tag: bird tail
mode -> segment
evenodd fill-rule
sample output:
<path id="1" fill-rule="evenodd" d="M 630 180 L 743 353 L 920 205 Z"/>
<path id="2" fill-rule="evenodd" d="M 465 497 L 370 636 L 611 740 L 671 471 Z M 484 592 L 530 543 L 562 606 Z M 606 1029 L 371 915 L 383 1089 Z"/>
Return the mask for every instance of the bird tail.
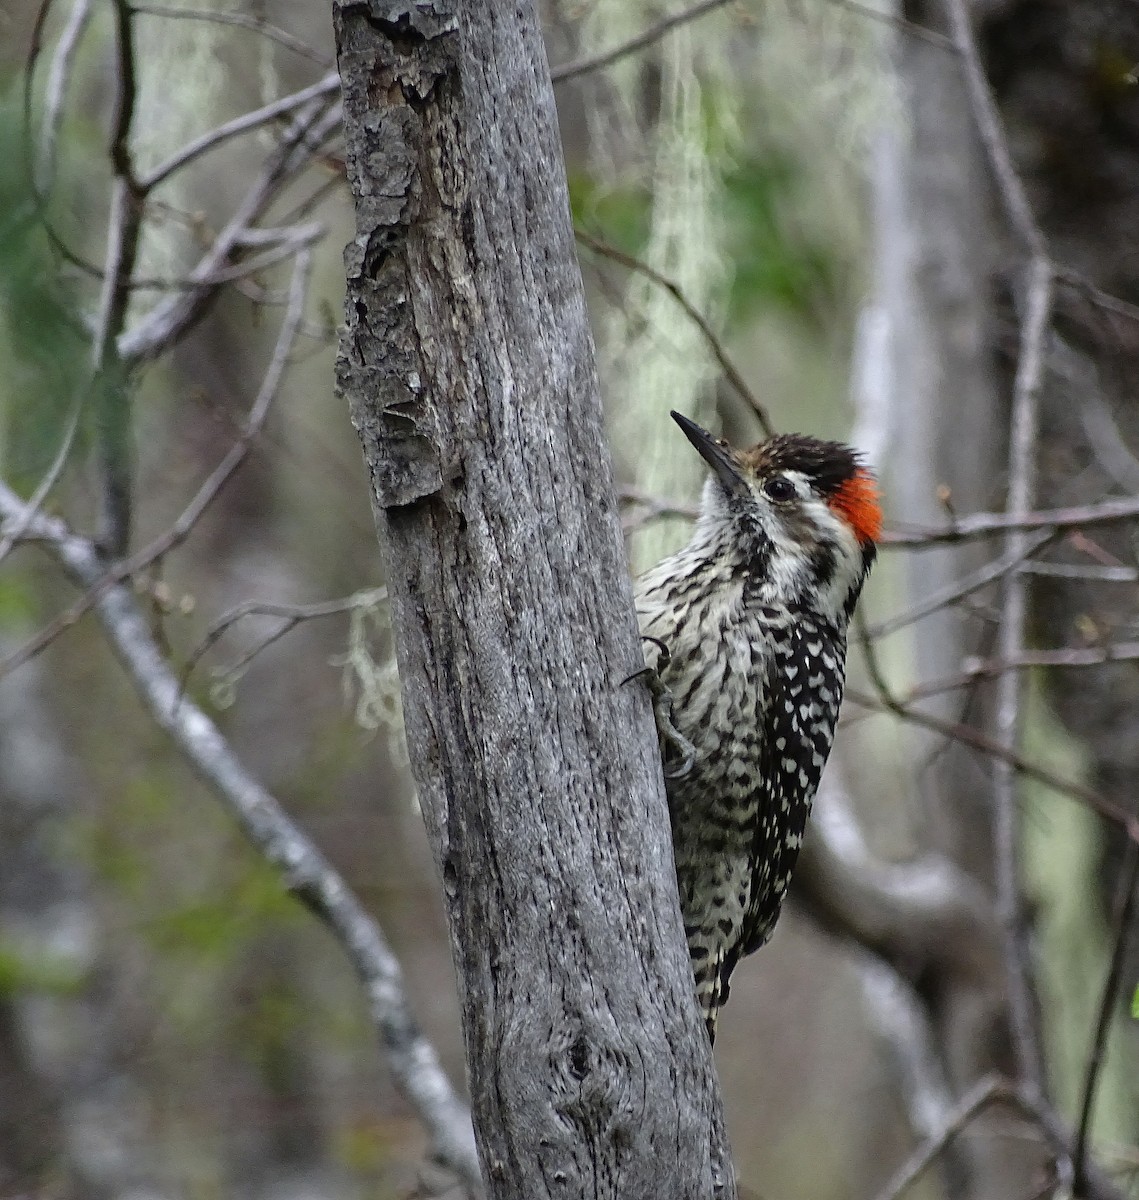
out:
<path id="1" fill-rule="evenodd" d="M 714 1046 L 719 1009 L 726 1002 L 728 994 L 727 975 L 725 968 L 724 953 L 722 951 L 705 959 L 695 970 L 696 996 L 704 1020 L 710 1043 Z"/>

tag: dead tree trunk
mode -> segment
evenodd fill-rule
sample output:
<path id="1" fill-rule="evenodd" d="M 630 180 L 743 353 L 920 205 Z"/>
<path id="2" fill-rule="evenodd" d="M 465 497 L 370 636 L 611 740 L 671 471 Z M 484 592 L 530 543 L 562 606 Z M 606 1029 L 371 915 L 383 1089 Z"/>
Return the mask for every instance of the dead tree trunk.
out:
<path id="1" fill-rule="evenodd" d="M 411 761 L 443 882 L 458 977 L 475 1125 L 487 1189 L 492 1197 L 731 1198 L 734 1186 L 711 1057 L 696 1013 L 675 888 L 666 804 L 647 698 L 640 683 L 621 684 L 642 663 L 603 433 L 592 346 L 571 229 L 556 115 L 539 26 L 529 4 L 338 0 L 334 8 L 358 235 L 347 249 L 347 324 L 337 371 L 365 449 L 389 581 Z"/>

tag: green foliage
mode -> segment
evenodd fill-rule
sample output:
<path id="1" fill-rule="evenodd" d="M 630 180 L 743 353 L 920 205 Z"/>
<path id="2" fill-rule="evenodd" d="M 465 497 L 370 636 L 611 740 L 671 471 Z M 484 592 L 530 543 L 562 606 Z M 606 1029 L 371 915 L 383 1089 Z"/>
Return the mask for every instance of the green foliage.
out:
<path id="1" fill-rule="evenodd" d="M 571 213 L 575 226 L 601 237 L 614 246 L 632 255 L 640 255 L 649 235 L 652 198 L 651 192 L 645 186 L 616 187 L 600 183 L 587 171 L 570 169 L 568 181 Z"/>
<path id="2" fill-rule="evenodd" d="M 723 176 L 725 247 L 732 265 L 728 305 L 728 324 L 740 326 L 760 311 L 770 308 L 813 325 L 821 312 L 840 302 L 841 265 L 837 251 L 808 229 L 796 217 L 807 182 L 803 169 L 786 153 L 770 152 L 737 162 Z M 616 187 L 598 183 L 587 171 L 571 171 L 569 183 L 571 211 L 575 224 L 634 256 L 641 256 L 648 239 L 653 197 L 644 186 Z"/>
<path id="3" fill-rule="evenodd" d="M 726 241 L 734 267 L 729 300 L 729 321 L 739 325 L 762 308 L 774 308 L 813 324 L 821 307 L 838 301 L 838 264 L 833 250 L 798 224 L 794 214 L 806 182 L 802 168 L 786 154 L 770 153 L 741 161 L 724 176 L 728 230 Z"/>
<path id="4" fill-rule="evenodd" d="M 20 90 L 11 87 L 0 101 L 0 371 L 6 384 L 0 391 L 0 418 L 4 427 L 0 438 L 8 481 L 18 487 L 33 486 L 56 453 L 64 423 L 75 401 L 85 364 L 87 340 L 71 293 L 61 283 L 61 259 L 44 222 L 48 219 L 60 234 L 66 222 L 61 215 L 69 209 L 66 184 L 61 185 L 45 210 L 37 202 L 28 176 L 31 150 L 25 135 Z"/>
<path id="5" fill-rule="evenodd" d="M 0 577 L 0 630 L 19 627 L 33 624 L 39 613 L 39 602 L 27 575 L 8 572 Z"/>
<path id="6" fill-rule="evenodd" d="M 191 815 L 178 809 L 184 787 L 155 769 L 131 781 L 110 804 L 104 819 L 91 832 L 88 842 L 91 865 L 131 911 L 142 914 L 134 928 L 153 951 L 172 966 L 191 963 L 196 970 L 221 970 L 239 960 L 256 939 L 304 920 L 302 911 L 285 889 L 278 871 L 239 843 L 235 832 L 230 834 L 234 844 L 222 852 L 209 853 L 201 843 L 202 832 L 218 837 L 220 852 L 228 839 L 219 819 L 216 831 L 210 808 Z M 196 848 L 190 856 L 179 856 L 172 849 L 192 842 Z"/>
<path id="7" fill-rule="evenodd" d="M 262 860 L 241 854 L 242 861 L 231 863 L 225 878 L 191 901 L 157 912 L 141 927 L 150 945 L 161 955 L 189 957 L 197 961 L 225 961 L 237 958 L 250 941 L 273 929 L 300 919 L 301 910 L 285 889 L 277 872 Z"/>
<path id="8" fill-rule="evenodd" d="M 0 998 L 22 993 L 35 992 L 59 995 L 70 995 L 80 991 L 84 983 L 84 973 L 69 960 L 43 950 L 29 948 L 6 939 L 0 939 Z"/>
<path id="9" fill-rule="evenodd" d="M 1090 988 L 1087 980 L 1099 980 L 1111 953 L 1110 936 L 1095 892 L 1103 831 L 1093 812 L 1027 780 L 1023 785 L 1023 832 L 1025 880 L 1035 911 L 1041 991 L 1044 1001 L 1044 1022 L 1054 1087 L 1059 1106 L 1075 1120 L 1082 1094 L 1089 1040 L 1097 1018 L 1098 986 Z M 1029 698 L 1025 735 L 1025 751 L 1035 761 L 1064 778 L 1087 778 L 1088 769 L 1084 748 L 1060 726 L 1041 698 L 1036 677 Z M 1127 1051 L 1117 1042 L 1107 1055 L 1102 1069 L 1094 1133 L 1106 1141 L 1130 1143 L 1137 1129 Z"/>
<path id="10" fill-rule="evenodd" d="M 297 1055 L 297 1039 L 309 1019 L 308 1004 L 288 979 L 278 979 L 262 985 L 241 1009 L 232 1032 L 235 1049 L 254 1066 L 271 1091 L 279 1095 L 287 1095 L 290 1091 Z"/>
<path id="11" fill-rule="evenodd" d="M 1139 986 L 1137 986 L 1131 1002 L 1131 1016 L 1139 1021 Z"/>

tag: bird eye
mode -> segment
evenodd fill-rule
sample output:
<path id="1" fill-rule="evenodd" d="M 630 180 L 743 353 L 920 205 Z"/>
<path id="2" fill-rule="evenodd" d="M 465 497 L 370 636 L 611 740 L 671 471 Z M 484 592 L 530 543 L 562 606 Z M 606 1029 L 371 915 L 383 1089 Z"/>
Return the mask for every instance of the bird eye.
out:
<path id="1" fill-rule="evenodd" d="M 766 495 L 771 499 L 778 502 L 788 501 L 795 497 L 796 491 L 793 483 L 784 476 L 776 475 L 765 482 L 763 489 Z"/>

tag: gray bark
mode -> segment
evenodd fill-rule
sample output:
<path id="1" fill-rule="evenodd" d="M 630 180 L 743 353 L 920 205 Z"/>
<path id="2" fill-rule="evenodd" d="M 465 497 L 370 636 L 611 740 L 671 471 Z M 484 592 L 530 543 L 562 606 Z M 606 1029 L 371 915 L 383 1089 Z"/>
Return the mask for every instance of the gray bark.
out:
<path id="1" fill-rule="evenodd" d="M 347 324 L 337 371 L 363 442 L 388 574 L 411 761 L 443 884 L 457 970 L 476 1135 L 491 1197 L 732 1197 L 734 1184 L 711 1055 L 698 1021 L 676 894 L 666 805 L 649 705 L 640 683 L 621 684 L 642 662 L 602 426 L 598 384 L 569 217 L 556 115 L 539 28 L 531 5 L 418 3 L 340 1 L 334 8 L 358 235 L 347 249 Z"/>

